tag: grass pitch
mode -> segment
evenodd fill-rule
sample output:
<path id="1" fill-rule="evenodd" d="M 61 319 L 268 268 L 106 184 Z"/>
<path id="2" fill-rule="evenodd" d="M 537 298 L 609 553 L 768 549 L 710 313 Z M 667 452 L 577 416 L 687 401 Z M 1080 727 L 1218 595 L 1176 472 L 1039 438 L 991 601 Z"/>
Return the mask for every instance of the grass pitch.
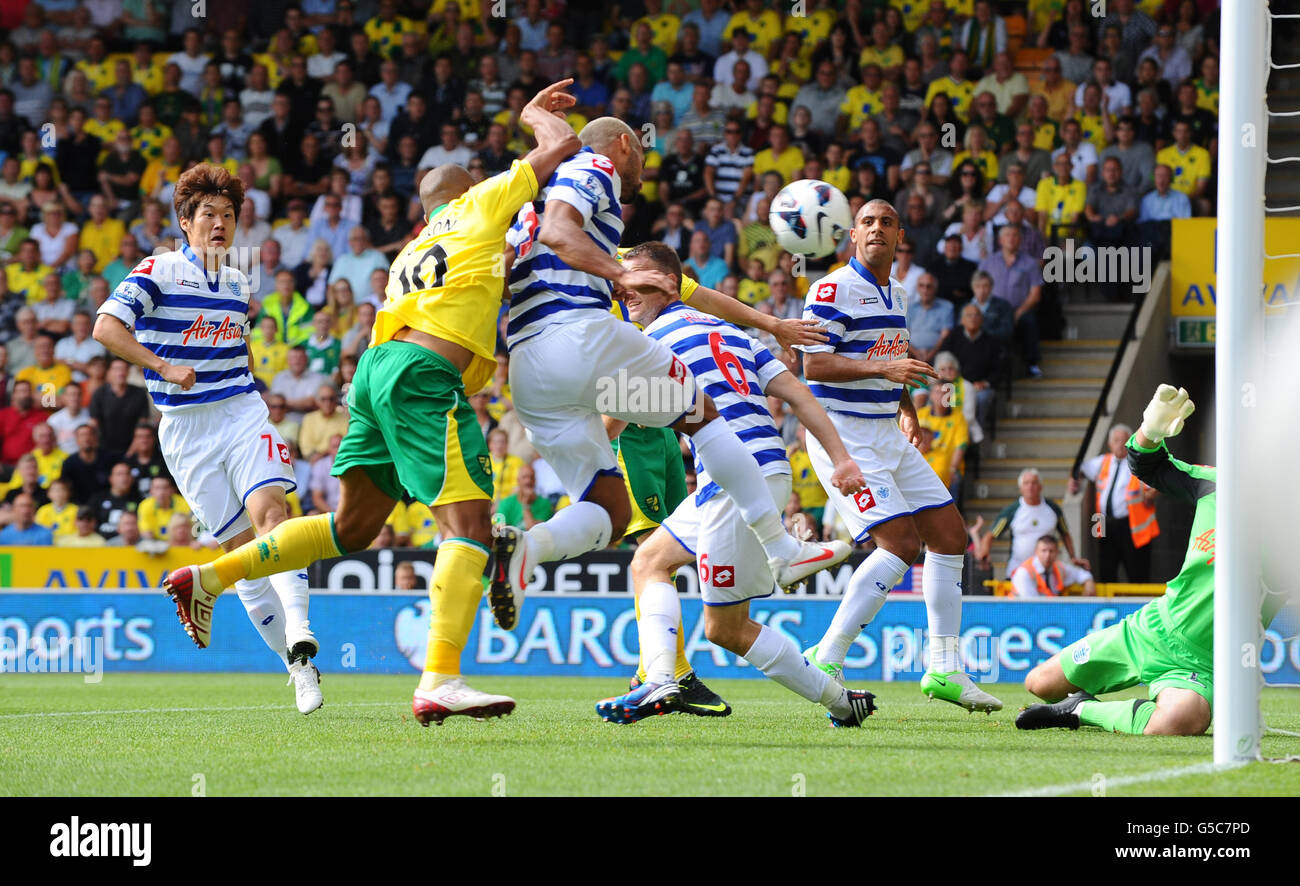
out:
<path id="1" fill-rule="evenodd" d="M 1299 795 L 1300 764 L 1255 764 L 1227 772 L 1203 772 L 1212 757 L 1211 738 L 1137 738 L 1092 730 L 1020 732 L 1013 727 L 1015 711 L 1031 700 L 1018 684 L 993 687 L 1008 707 L 996 715 L 971 715 L 944 702 L 928 702 L 912 683 L 872 684 L 880 709 L 863 729 L 831 729 L 818 708 L 761 679 L 709 681 L 736 709 L 730 718 L 656 717 L 628 727 L 604 723 L 594 715 L 594 702 L 623 688 L 605 679 L 476 677 L 473 686 L 513 695 L 520 703 L 513 717 L 482 723 L 454 717 L 441 727 L 420 728 L 409 712 L 416 677 L 325 675 L 325 707 L 304 719 L 293 707 L 292 690 L 274 675 L 108 675 L 99 684 L 85 684 L 78 675 L 6 675 L 0 678 L 0 794 L 7 795 L 452 795 L 910 795 L 1018 793 L 1140 795 Z M 1265 690 L 1263 704 L 1269 725 L 1300 732 L 1297 690 Z M 1269 735 L 1263 749 L 1268 756 L 1300 755 L 1300 739 Z"/>

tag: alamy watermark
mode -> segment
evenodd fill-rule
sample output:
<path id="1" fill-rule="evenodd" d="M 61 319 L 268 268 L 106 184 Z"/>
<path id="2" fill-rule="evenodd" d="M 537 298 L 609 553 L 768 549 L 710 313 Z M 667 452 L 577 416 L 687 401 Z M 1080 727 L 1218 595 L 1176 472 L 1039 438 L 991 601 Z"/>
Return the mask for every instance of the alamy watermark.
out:
<path id="1" fill-rule="evenodd" d="M 105 640 L 101 637 L 33 636 L 23 644 L 8 636 L 0 636 L 0 673 L 84 673 L 84 682 L 92 684 L 102 682 Z"/>
<path id="2" fill-rule="evenodd" d="M 1105 283 L 1130 285 L 1135 293 L 1144 294 L 1150 291 L 1154 265 L 1152 248 L 1144 246 L 1101 246 L 1077 245 L 1074 239 L 1067 238 L 1061 246 L 1049 246 L 1044 251 L 1043 279 L 1050 283 Z"/>
<path id="3" fill-rule="evenodd" d="M 631 374 L 623 367 L 616 375 L 599 377 L 596 383 L 596 412 L 613 416 L 632 414 L 644 416 L 663 415 L 665 422 L 674 423 L 679 419 L 684 419 L 689 423 L 703 422 L 705 399 L 681 360 L 675 356 L 667 374 L 651 376 Z M 737 373 L 741 382 L 745 381 L 743 366 L 737 360 Z"/>

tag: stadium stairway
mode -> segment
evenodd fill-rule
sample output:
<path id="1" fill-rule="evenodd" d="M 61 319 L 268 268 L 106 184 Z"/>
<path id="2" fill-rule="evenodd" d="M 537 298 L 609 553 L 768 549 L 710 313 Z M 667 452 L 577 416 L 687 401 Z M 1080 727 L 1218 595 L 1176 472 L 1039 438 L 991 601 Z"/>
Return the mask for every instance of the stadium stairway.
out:
<path id="1" fill-rule="evenodd" d="M 963 514 L 968 524 L 983 515 L 987 532 L 999 511 L 1019 497 L 1017 478 L 1021 471 L 1032 466 L 1041 474 L 1045 496 L 1059 502 L 1064 495 L 1069 471 L 1088 426 L 1133 307 L 1127 304 L 1081 303 L 1065 305 L 1065 338 L 1060 341 L 1046 341 L 1042 343 L 1044 379 L 1015 381 L 1010 398 L 1000 398 L 994 433 L 981 444 L 981 465 L 978 478 L 968 479 Z M 990 559 L 996 564 L 1005 562 L 1009 550 L 1006 542 L 995 542 Z"/>

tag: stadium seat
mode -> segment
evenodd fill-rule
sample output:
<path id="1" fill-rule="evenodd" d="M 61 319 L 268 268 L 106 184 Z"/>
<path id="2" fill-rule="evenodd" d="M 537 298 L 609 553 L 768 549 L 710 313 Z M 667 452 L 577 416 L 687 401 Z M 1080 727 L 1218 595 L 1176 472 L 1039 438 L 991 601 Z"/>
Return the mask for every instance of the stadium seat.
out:
<path id="1" fill-rule="evenodd" d="M 1025 71 L 1039 68 L 1043 60 L 1052 54 L 1052 50 L 1047 48 L 1027 47 L 1022 47 L 1015 54 L 1015 60 L 1016 68 Z"/>
<path id="2" fill-rule="evenodd" d="M 1027 24 L 1023 15 L 1017 14 L 1004 17 L 1008 41 L 1008 48 L 1014 59 L 1026 40 Z"/>

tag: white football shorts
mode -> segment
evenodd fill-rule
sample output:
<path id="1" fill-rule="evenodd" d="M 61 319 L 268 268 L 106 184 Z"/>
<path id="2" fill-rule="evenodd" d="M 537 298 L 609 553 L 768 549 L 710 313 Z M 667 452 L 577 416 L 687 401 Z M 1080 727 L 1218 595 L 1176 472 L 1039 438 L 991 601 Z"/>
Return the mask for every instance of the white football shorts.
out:
<path id="1" fill-rule="evenodd" d="M 730 496 L 720 491 L 702 505 L 695 504 L 695 494 L 688 495 L 661 526 L 696 558 L 700 589 L 704 604 L 710 606 L 725 606 L 772 595 L 776 589 L 774 578 L 767 564 L 767 554 Z M 791 492 L 791 477 L 788 473 L 765 476 L 772 499 L 778 510 L 784 510 Z"/>
<path id="2" fill-rule="evenodd" d="M 274 483 L 291 492 L 297 487 L 289 448 L 270 422 L 268 411 L 260 395 L 251 393 L 192 408 L 163 414 L 159 427 L 159 442 L 166 463 L 190 509 L 219 542 L 225 543 L 252 525 L 245 510 L 245 500 L 255 490 Z"/>
<path id="3" fill-rule="evenodd" d="M 698 387 L 691 371 L 669 348 L 607 312 L 592 311 L 575 320 L 554 325 L 515 346 L 511 353 L 509 377 L 514 406 L 529 438 L 574 501 L 583 499 L 598 476 L 621 474 L 601 418 L 601 414 L 651 427 L 668 427 L 695 408 Z"/>
<path id="4" fill-rule="evenodd" d="M 893 417 L 867 419 L 830 412 L 830 416 L 850 456 L 860 468 L 868 486 L 852 497 L 842 494 L 829 481 L 833 473 L 833 463 L 820 443 L 812 434 L 807 434 L 807 448 L 811 463 L 831 502 L 858 542 L 864 541 L 874 526 L 889 520 L 953 503 L 950 493 L 919 451 L 910 444 Z"/>

